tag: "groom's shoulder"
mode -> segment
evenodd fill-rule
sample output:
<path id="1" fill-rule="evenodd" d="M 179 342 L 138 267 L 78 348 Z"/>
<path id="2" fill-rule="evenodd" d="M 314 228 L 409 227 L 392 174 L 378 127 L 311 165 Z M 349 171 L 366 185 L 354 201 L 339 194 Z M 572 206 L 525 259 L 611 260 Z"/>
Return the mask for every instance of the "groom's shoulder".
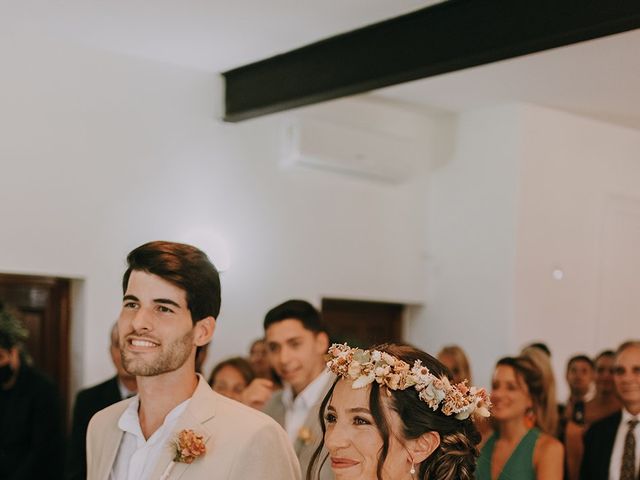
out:
<path id="1" fill-rule="evenodd" d="M 130 397 L 129 399 L 122 400 L 107 407 L 97 412 L 91 419 L 89 423 L 89 429 L 96 429 L 100 430 L 103 428 L 110 426 L 114 424 L 113 418 L 119 418 L 132 400 Z"/>
<path id="2" fill-rule="evenodd" d="M 218 411 L 215 416 L 222 421 L 229 422 L 233 422 L 236 427 L 241 430 L 259 430 L 265 428 L 274 428 L 280 430 L 280 426 L 273 418 L 258 410 L 245 405 L 241 403 L 218 394 L 214 393 L 217 397 Z"/>

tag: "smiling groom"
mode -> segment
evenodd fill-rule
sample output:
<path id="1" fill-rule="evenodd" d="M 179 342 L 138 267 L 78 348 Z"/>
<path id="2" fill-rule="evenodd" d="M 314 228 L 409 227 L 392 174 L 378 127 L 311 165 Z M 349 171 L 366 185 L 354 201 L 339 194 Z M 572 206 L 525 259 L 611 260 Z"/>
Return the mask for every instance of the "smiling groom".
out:
<path id="1" fill-rule="evenodd" d="M 220 307 L 220 285 L 218 272 L 203 252 L 189 245 L 158 241 L 145 244 L 132 251 L 127 258 L 128 266 L 123 278 L 123 302 L 118 324 L 120 351 L 125 370 L 137 377 L 138 395 L 101 410 L 92 418 L 87 435 L 88 480 L 191 480 L 210 479 L 247 480 L 251 479 L 280 480 L 300 480 L 300 471 L 295 454 L 283 429 L 268 416 L 213 392 L 204 379 L 195 372 L 196 351 L 211 341 Z"/>

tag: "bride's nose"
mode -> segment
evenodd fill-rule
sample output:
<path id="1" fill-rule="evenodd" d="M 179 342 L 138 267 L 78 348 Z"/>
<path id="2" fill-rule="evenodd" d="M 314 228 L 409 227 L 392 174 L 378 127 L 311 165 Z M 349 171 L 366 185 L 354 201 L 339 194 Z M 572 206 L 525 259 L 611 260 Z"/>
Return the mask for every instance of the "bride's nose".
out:
<path id="1" fill-rule="evenodd" d="M 329 428 L 328 428 L 325 434 L 325 443 L 327 448 L 330 452 L 349 445 L 350 441 L 348 430 L 345 425 L 340 424 L 340 422 L 337 422 Z"/>

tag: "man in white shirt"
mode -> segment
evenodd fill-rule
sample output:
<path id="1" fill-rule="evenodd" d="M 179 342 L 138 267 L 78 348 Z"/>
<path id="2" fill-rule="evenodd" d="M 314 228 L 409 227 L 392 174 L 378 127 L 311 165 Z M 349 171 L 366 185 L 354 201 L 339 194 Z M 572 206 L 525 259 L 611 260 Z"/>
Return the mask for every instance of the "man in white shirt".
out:
<path id="1" fill-rule="evenodd" d="M 127 258 L 128 266 L 123 278 L 123 306 L 118 322 L 120 352 L 125 370 L 136 376 L 139 395 L 109 407 L 96 414 L 91 421 L 87 437 L 88 480 L 222 479 L 235 480 L 259 479 L 278 480 L 300 480 L 299 466 L 286 434 L 276 422 L 259 412 L 214 393 L 195 369 L 196 352 L 211 340 L 220 306 L 220 286 L 218 273 L 204 253 L 192 246 L 168 242 L 150 242 L 132 251 Z"/>
<path id="2" fill-rule="evenodd" d="M 635 480 L 639 479 L 640 461 L 640 428 L 638 424 L 640 420 L 640 341 L 629 341 L 621 345 L 616 352 L 614 367 L 614 379 L 616 391 L 623 406 L 623 410 L 593 424 L 586 434 L 584 441 L 585 450 L 580 473 L 580 480 Z"/>
<path id="3" fill-rule="evenodd" d="M 271 416 L 285 428 L 298 456 L 304 478 L 313 455 L 322 437 L 322 432 L 319 418 L 320 404 L 336 378 L 327 371 L 325 357 L 329 344 L 329 335 L 318 311 L 308 302 L 300 300 L 290 300 L 275 307 L 265 315 L 264 326 L 269 362 L 284 382 L 283 390 L 276 392 L 265 406 L 264 412 Z M 320 480 L 334 479 L 328 460 L 320 470 Z"/>

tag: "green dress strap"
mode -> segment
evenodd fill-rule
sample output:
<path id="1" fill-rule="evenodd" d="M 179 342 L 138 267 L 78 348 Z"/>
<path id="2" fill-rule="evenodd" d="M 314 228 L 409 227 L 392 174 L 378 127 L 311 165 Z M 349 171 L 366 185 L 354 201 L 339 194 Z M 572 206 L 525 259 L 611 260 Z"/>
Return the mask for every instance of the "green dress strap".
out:
<path id="1" fill-rule="evenodd" d="M 523 437 L 518 444 L 505 464 L 497 480 L 536 480 L 536 476 L 533 464 L 533 454 L 535 446 L 541 432 L 536 428 L 531 428 Z M 497 436 L 494 432 L 483 447 L 477 462 L 476 477 L 477 480 L 491 480 L 491 461 Z"/>

